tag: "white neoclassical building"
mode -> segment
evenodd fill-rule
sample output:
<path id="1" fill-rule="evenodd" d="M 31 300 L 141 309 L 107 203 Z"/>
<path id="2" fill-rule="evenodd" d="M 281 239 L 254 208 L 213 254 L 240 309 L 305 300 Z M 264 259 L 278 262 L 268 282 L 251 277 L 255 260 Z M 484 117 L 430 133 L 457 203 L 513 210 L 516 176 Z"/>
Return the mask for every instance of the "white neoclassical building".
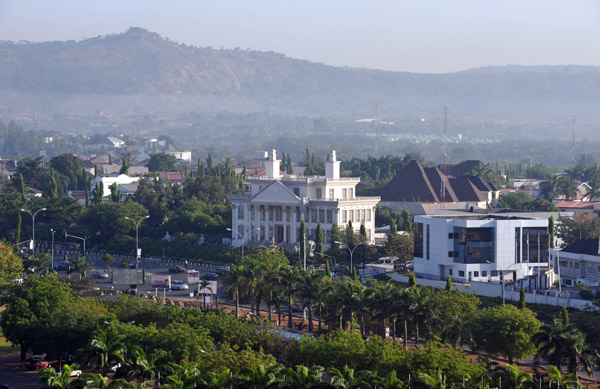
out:
<path id="1" fill-rule="evenodd" d="M 319 221 L 324 232 L 325 249 L 329 247 L 329 237 L 332 226 L 336 223 L 342 230 L 350 221 L 357 232 L 364 222 L 369 242 L 374 243 L 375 209 L 380 197 L 355 196 L 356 187 L 361 178 L 340 177 L 340 161 L 336 160 L 336 151 L 332 150 L 326 163 L 326 176 L 306 176 L 282 175 L 276 149 L 269 152 L 261 152 L 261 158 L 265 160 L 265 176 L 256 175 L 247 178 L 245 184 L 245 194 L 230 195 L 229 199 L 232 204 L 232 244 L 237 247 L 252 243 L 269 245 L 273 243 L 291 248 L 299 239 L 301 220 L 304 218 L 308 237 L 314 239 Z"/>

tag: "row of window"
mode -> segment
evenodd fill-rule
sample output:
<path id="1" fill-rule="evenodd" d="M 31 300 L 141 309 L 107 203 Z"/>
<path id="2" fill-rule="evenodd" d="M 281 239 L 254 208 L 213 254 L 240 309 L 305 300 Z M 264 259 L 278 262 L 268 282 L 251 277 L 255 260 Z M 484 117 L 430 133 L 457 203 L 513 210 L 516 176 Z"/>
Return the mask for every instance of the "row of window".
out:
<path id="1" fill-rule="evenodd" d="M 349 220 L 354 223 L 371 222 L 372 216 L 371 208 L 359 210 L 345 210 L 341 211 L 342 215 L 342 224 L 346 224 Z M 307 208 L 305 215 L 305 221 L 310 222 L 333 223 L 333 209 L 323 209 Z M 266 211 L 268 210 L 268 220 L 283 221 L 283 206 L 268 206 L 268 209 L 262 204 L 259 208 L 259 217 L 262 222 L 266 219 Z M 238 220 L 245 220 L 245 206 L 239 204 L 238 208 Z M 251 220 L 255 220 L 254 205 L 250 205 L 250 216 Z M 286 221 L 290 222 L 290 217 L 291 207 L 286 207 Z M 300 222 L 300 208 L 296 207 L 295 213 L 297 222 Z"/>
<path id="2" fill-rule="evenodd" d="M 354 198 L 354 189 L 352 188 L 345 188 L 343 189 L 342 190 L 342 194 L 341 198 L 344 199 L 350 199 Z M 322 188 L 316 188 L 316 199 L 323 199 L 323 192 Z M 335 194 L 334 189 L 329 189 L 329 196 L 328 198 L 332 200 L 335 199 Z M 295 187 L 294 186 L 293 191 L 296 196 L 300 197 L 300 189 L 299 187 Z"/>
<path id="3" fill-rule="evenodd" d="M 341 224 L 345 224 L 349 222 L 355 223 L 370 222 L 372 217 L 371 209 L 351 210 L 342 210 L 341 213 L 342 219 Z"/>
<path id="4" fill-rule="evenodd" d="M 244 225 L 239 225 L 237 229 L 238 236 L 234 237 L 235 240 L 245 238 L 247 238 L 252 241 L 256 239 L 257 232 L 260 235 L 259 240 L 262 241 L 273 238 L 273 228 L 271 225 L 267 230 L 263 225 L 258 229 L 251 225 L 250 235 L 246 237 L 246 231 Z M 307 232 L 307 238 L 310 240 L 316 240 L 316 229 L 308 229 Z M 328 242 L 328 238 L 331 234 L 331 230 L 323 230 L 324 238 L 324 242 Z M 370 240 L 371 238 L 371 229 L 366 229 L 367 235 L 367 239 Z M 296 231 L 296 237 L 298 238 L 300 235 L 300 231 L 299 227 Z M 289 241 L 289 229 L 288 227 L 286 240 Z"/>
<path id="5" fill-rule="evenodd" d="M 468 277 L 470 278 L 472 277 L 479 278 L 481 272 L 481 277 L 487 277 L 488 275 L 488 271 L 472 271 L 474 272 L 469 271 L 468 273 Z M 490 272 L 490 277 L 494 277 L 498 276 L 498 271 L 494 270 Z M 465 272 L 463 270 L 459 270 L 458 272 L 458 276 L 460 277 L 464 277 L 465 276 Z M 451 277 L 453 274 L 453 269 L 448 269 L 448 273 Z"/>

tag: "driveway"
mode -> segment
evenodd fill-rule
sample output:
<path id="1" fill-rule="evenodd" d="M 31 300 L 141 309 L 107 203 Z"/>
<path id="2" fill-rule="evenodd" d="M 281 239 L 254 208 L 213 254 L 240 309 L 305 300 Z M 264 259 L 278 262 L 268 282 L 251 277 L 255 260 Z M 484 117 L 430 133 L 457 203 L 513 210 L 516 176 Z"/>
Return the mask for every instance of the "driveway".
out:
<path id="1" fill-rule="evenodd" d="M 9 384 L 16 388 L 39 388 L 40 386 L 39 382 L 38 371 L 25 369 L 25 363 L 19 361 L 20 351 L 16 351 L 0 354 L 0 384 Z"/>

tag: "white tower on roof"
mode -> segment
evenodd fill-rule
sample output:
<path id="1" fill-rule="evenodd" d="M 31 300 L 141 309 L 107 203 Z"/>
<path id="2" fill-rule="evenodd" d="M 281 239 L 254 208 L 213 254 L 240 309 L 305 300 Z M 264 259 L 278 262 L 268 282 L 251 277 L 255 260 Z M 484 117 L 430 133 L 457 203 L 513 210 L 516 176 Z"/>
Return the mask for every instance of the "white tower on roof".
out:
<path id="1" fill-rule="evenodd" d="M 280 178 L 280 160 L 277 159 L 276 150 L 272 149 L 268 154 L 265 162 L 266 176 L 271 178 L 276 179 Z"/>
<path id="2" fill-rule="evenodd" d="M 336 155 L 336 151 L 332 150 L 329 155 L 329 159 L 326 163 L 326 178 L 333 179 L 339 179 L 340 177 L 340 161 L 337 161 Z"/>

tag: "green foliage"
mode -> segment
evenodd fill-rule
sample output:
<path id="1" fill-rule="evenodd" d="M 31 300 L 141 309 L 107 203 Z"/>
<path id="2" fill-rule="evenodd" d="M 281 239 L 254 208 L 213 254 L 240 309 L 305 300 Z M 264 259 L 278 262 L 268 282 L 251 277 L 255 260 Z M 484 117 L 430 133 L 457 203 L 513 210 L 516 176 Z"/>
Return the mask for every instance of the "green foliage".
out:
<path id="1" fill-rule="evenodd" d="M 580 240 L 581 239 L 590 239 L 597 238 L 600 234 L 600 220 L 592 215 L 582 214 L 577 214 L 572 217 L 560 217 L 557 224 L 556 235 L 559 239 L 563 241 L 565 247 Z"/>
<path id="2" fill-rule="evenodd" d="M 147 165 L 149 172 L 165 171 L 169 172 L 170 171 L 177 171 L 177 167 L 176 165 L 177 159 L 172 155 L 164 153 L 157 153 L 151 155 Z"/>
<path id="3" fill-rule="evenodd" d="M 415 287 L 417 284 L 416 278 L 414 272 L 410 274 L 408 282 L 408 286 L 411 287 Z"/>
<path id="4" fill-rule="evenodd" d="M 447 291 L 452 291 L 452 281 L 450 275 L 447 276 L 447 277 L 445 289 Z"/>
<path id="5" fill-rule="evenodd" d="M 554 249 L 555 245 L 555 228 L 554 217 L 551 215 L 548 220 L 548 233 L 549 247 Z"/>
<path id="6" fill-rule="evenodd" d="M 497 307 L 483 309 L 475 316 L 473 324 L 473 334 L 478 348 L 482 349 L 491 354 L 506 356 L 511 364 L 514 359 L 521 359 L 529 356 L 535 351 L 535 347 L 531 340 L 531 334 L 537 333 L 542 324 L 536 318 L 534 313 L 530 310 L 526 308 L 520 309 L 512 305 L 502 305 Z"/>
<path id="7" fill-rule="evenodd" d="M 526 306 L 525 296 L 525 292 L 524 285 L 521 285 L 521 287 L 519 297 L 518 308 L 520 309 L 524 309 Z"/>
<path id="8" fill-rule="evenodd" d="M 12 247 L 9 243 L 0 241 L 0 290 L 3 290 L 13 284 L 15 279 L 21 278 L 23 271 L 23 264 L 21 258 L 14 254 Z"/>
<path id="9" fill-rule="evenodd" d="M 536 211 L 555 212 L 560 211 L 553 204 L 546 200 L 537 199 L 522 190 L 517 192 L 511 192 L 503 196 L 498 202 L 498 207 L 501 208 Z"/>

